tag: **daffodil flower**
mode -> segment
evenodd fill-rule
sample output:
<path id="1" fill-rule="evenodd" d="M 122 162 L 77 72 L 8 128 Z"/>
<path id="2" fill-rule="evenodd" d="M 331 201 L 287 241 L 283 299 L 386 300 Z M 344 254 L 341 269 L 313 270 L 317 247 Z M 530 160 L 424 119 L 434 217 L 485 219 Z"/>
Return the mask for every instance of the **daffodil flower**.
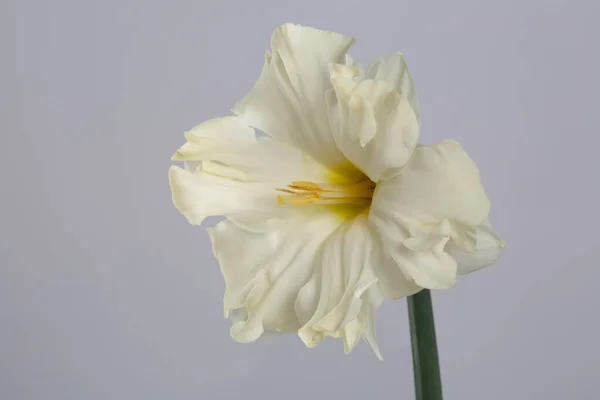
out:
<path id="1" fill-rule="evenodd" d="M 286 23 L 274 32 L 261 75 L 252 89 L 232 110 L 235 115 L 212 119 L 185 133 L 186 142 L 172 158 L 184 162 L 185 168 L 171 167 L 169 175 L 174 204 L 190 223 L 199 226 L 208 215 L 227 217 L 208 232 L 226 284 L 223 307 L 233 322 L 230 335 L 239 342 L 251 342 L 270 332 L 297 333 L 306 346 L 314 347 L 326 336 L 341 338 L 348 354 L 362 335 L 380 358 L 375 336 L 374 315 L 384 298 L 397 299 L 414 294 L 422 289 L 449 289 L 455 282 L 457 273 L 471 272 L 494 262 L 504 244 L 488 223 L 489 201 L 480 182 L 479 170 L 457 141 L 446 141 L 434 146 L 419 145 L 420 114 L 414 86 L 402 53 L 382 56 L 365 71 L 347 54 L 355 39 L 336 33 Z M 255 129 L 265 132 L 269 136 L 257 136 Z"/>

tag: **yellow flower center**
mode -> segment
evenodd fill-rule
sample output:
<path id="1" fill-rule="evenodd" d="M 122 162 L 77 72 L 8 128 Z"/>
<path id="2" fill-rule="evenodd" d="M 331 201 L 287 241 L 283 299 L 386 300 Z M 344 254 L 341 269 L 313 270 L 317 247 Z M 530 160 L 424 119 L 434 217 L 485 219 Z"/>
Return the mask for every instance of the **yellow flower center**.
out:
<path id="1" fill-rule="evenodd" d="M 375 187 L 375 183 L 366 178 L 356 183 L 348 184 L 331 184 L 317 183 L 309 181 L 294 181 L 285 188 L 278 188 L 274 190 L 287 194 L 277 196 L 277 200 L 280 205 L 289 204 L 299 206 L 311 204 L 334 204 L 359 205 L 366 206 L 370 205 Z"/>

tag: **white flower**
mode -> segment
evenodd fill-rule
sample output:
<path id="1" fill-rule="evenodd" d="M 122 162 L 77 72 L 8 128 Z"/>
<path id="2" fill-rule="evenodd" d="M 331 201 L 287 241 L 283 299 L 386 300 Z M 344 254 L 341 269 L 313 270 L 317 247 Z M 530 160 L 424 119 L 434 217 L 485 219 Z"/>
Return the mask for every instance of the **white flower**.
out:
<path id="1" fill-rule="evenodd" d="M 226 316 L 231 310 L 233 339 L 251 343 L 267 332 L 297 332 L 308 348 L 316 345 L 326 336 L 341 337 L 347 354 L 362 335 L 380 357 L 375 338 L 374 315 L 384 297 L 396 299 L 416 293 L 422 288 L 445 289 L 453 286 L 457 272 L 471 272 L 496 261 L 503 243 L 488 224 L 489 201 L 480 183 L 478 168 L 456 141 L 446 141 L 433 147 L 418 145 L 419 109 L 414 86 L 401 53 L 386 55 L 371 65 L 366 72 L 346 54 L 355 40 L 340 34 L 286 23 L 274 32 L 261 76 L 249 94 L 232 109 L 235 115 L 209 120 L 186 133 L 187 141 L 172 159 L 185 162 L 185 169 L 172 166 L 169 175 L 174 204 L 192 224 L 199 225 L 208 216 L 222 215 L 227 218 L 208 231 L 226 283 L 224 302 Z M 257 137 L 253 128 L 266 132 L 270 137 Z"/>

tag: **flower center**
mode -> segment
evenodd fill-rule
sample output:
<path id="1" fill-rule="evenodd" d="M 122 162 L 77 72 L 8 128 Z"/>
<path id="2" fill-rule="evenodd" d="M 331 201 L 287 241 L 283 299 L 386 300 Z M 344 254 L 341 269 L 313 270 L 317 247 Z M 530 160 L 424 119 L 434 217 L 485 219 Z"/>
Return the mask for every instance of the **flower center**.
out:
<path id="1" fill-rule="evenodd" d="M 299 206 L 311 204 L 347 204 L 368 206 L 371 201 L 376 184 L 367 178 L 356 183 L 348 184 L 331 184 L 317 183 L 309 181 L 294 181 L 285 188 L 278 188 L 274 190 L 287 194 L 277 196 L 277 200 L 280 205 L 289 204 Z"/>

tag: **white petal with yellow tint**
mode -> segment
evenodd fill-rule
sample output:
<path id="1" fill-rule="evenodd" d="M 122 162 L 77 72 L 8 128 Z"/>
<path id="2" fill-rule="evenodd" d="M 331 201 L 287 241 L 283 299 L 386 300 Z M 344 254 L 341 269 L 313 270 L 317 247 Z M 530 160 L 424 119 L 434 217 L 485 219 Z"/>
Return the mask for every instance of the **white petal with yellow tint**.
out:
<path id="1" fill-rule="evenodd" d="M 398 266 L 398 263 L 388 254 L 382 252 L 381 262 L 374 266 L 375 273 L 379 280 L 379 286 L 384 296 L 389 299 L 394 300 L 400 299 L 404 297 L 412 295 L 422 290 L 422 287 L 417 285 L 412 278 L 408 277 Z"/>
<path id="2" fill-rule="evenodd" d="M 269 138 L 256 138 L 253 130 L 240 117 L 224 117 L 213 119 L 197 126 L 186 133 L 187 143 L 182 146 L 172 158 L 186 162 L 186 170 L 176 167 L 171 167 L 169 175 L 174 204 L 191 224 L 200 224 L 207 216 L 224 215 L 240 223 L 247 223 L 263 221 L 282 215 L 290 211 L 277 205 L 277 187 L 284 187 L 292 181 L 303 179 L 321 181 L 327 177 L 330 172 L 301 151 L 286 144 L 275 141 Z"/>
<path id="3" fill-rule="evenodd" d="M 470 252 L 461 251 L 456 246 L 450 247 L 450 254 L 457 260 L 459 274 L 467 274 L 478 270 L 490 265 L 496 261 L 505 247 L 505 243 L 493 229 L 488 218 L 483 223 L 478 226 L 475 231 L 475 248 Z"/>
<path id="4" fill-rule="evenodd" d="M 439 223 L 426 229 L 422 230 L 420 235 L 411 237 L 403 241 L 401 245 L 392 253 L 392 257 L 400 267 L 406 276 L 412 278 L 417 285 L 424 288 L 433 289 L 447 289 L 454 285 L 456 281 L 457 267 L 456 261 L 445 251 L 445 247 L 450 239 L 450 232 L 451 228 L 448 220 L 444 220 Z"/>
<path id="5" fill-rule="evenodd" d="M 342 338 L 346 353 L 352 350 L 362 335 L 380 358 L 375 336 L 374 316 L 383 299 L 372 268 L 379 258 L 379 249 L 373 245 L 372 235 L 365 215 L 347 222 L 321 207 L 305 208 L 294 217 L 281 223 L 274 231 L 260 233 L 248 231 L 229 221 L 223 221 L 209 231 L 213 245 L 213 251 L 218 259 L 226 284 L 224 304 L 226 313 L 235 310 L 236 319 L 230 332 L 236 341 L 245 342 L 256 340 L 266 332 L 297 332 L 308 347 L 314 347 L 326 336 Z"/>
<path id="6" fill-rule="evenodd" d="M 362 295 L 362 304 L 363 310 L 359 316 L 359 320 L 365 327 L 362 335 L 366 342 L 372 349 L 377 357 L 381 360 L 383 359 L 376 341 L 376 334 L 375 313 L 379 307 L 384 303 L 384 296 L 380 287 L 381 286 L 372 286 Z"/>
<path id="7" fill-rule="evenodd" d="M 184 134 L 188 141 L 172 156 L 173 160 L 202 165 L 201 161 L 213 161 L 228 167 L 233 179 L 245 181 L 255 181 L 272 182 L 273 188 L 298 180 L 322 181 L 331 175 L 331 171 L 319 164 L 309 155 L 294 147 L 267 137 L 257 138 L 253 128 L 249 127 L 243 119 L 233 116 L 210 119 Z M 221 169 L 218 175 L 224 176 L 225 169 Z M 211 169 L 219 168 L 213 163 Z M 208 170 L 206 164 L 203 169 Z"/>
<path id="8" fill-rule="evenodd" d="M 297 317 L 295 305 L 298 293 L 312 275 L 319 251 L 325 240 L 339 227 L 343 220 L 334 214 L 325 212 L 319 207 L 301 209 L 291 217 L 282 221 L 280 226 L 270 232 L 250 232 L 228 221 L 223 221 L 209 231 L 213 244 L 214 255 L 218 258 L 227 284 L 225 298 L 225 310 L 246 309 L 247 318 L 233 325 L 231 331 L 232 336 L 236 341 L 245 342 L 256 340 L 267 330 L 278 332 L 297 332 L 302 325 Z M 237 257 L 234 252 L 241 256 Z"/>
<path id="9" fill-rule="evenodd" d="M 232 116 L 225 116 L 211 119 L 200 124 L 185 133 L 186 143 L 173 155 L 172 159 L 176 161 L 193 161 L 209 159 L 217 159 L 226 163 L 229 161 L 228 156 L 235 154 L 238 149 L 246 149 L 255 143 L 256 139 L 254 129 L 248 126 L 245 121 L 238 117 Z"/>
<path id="10" fill-rule="evenodd" d="M 384 249 L 392 258 L 405 277 L 413 280 L 419 286 L 431 289 L 442 289 L 454 285 L 457 266 L 455 261 L 447 252 L 446 246 L 450 243 L 460 250 L 471 250 L 475 245 L 475 229 L 489 214 L 489 201 L 480 183 L 478 169 L 457 142 L 447 141 L 435 146 L 418 146 L 409 162 L 399 175 L 390 180 L 380 181 L 375 190 L 370 212 L 370 220 L 379 233 Z M 388 273 L 392 276 L 398 275 L 396 271 Z"/>
<path id="11" fill-rule="evenodd" d="M 251 182 L 241 182 L 211 174 L 201 170 L 192 172 L 172 165 L 169 171 L 169 179 L 171 187 L 173 203 L 176 207 L 188 220 L 192 225 L 200 225 L 206 217 L 224 215 L 234 219 L 248 217 L 258 221 L 262 219 L 274 217 L 281 213 L 282 209 L 278 205 L 270 184 Z"/>
<path id="12" fill-rule="evenodd" d="M 339 64 L 331 64 L 330 69 L 331 79 L 334 89 L 327 93 L 327 106 L 331 130 L 337 145 L 348 159 L 374 182 L 395 176 L 408 161 L 417 144 L 419 132 L 419 125 L 413 110 L 408 101 L 384 81 L 368 79 L 357 82 L 358 74 L 356 68 Z"/>
<path id="13" fill-rule="evenodd" d="M 232 111 L 247 121 L 250 125 L 263 131 L 274 138 L 297 147 L 313 157 L 322 164 L 334 169 L 342 167 L 346 160 L 336 146 L 329 130 L 324 97 L 326 92 L 330 87 L 328 64 L 344 62 L 347 51 L 353 43 L 354 39 L 340 34 L 292 24 L 284 24 L 276 30 L 271 39 L 272 55 L 267 53 L 263 70 L 257 82 L 245 98 L 236 104 Z"/>
<path id="14" fill-rule="evenodd" d="M 407 99 L 416 116 L 417 121 L 420 123 L 420 113 L 419 104 L 413 80 L 410 74 L 405 58 L 401 53 L 398 52 L 386 55 L 379 58 L 369 66 L 366 77 L 370 79 L 385 81 L 401 95 Z"/>
<path id="15" fill-rule="evenodd" d="M 413 217 L 432 219 L 437 222 L 445 219 L 472 227 L 479 225 L 489 215 L 490 203 L 480 182 L 479 169 L 457 141 L 448 140 L 434 146 L 420 146 L 416 148 L 407 166 L 403 169 L 402 173 L 393 179 L 379 183 L 375 193 L 373 206 L 377 208 L 378 193 L 393 197 L 395 202 L 394 208 Z"/>
<path id="16" fill-rule="evenodd" d="M 346 355 L 352 350 L 363 333 L 367 332 L 367 340 L 380 357 L 374 335 L 373 316 L 377 307 L 381 304 L 377 295 L 377 278 L 372 269 L 379 261 L 379 250 L 373 240 L 373 236 L 365 213 L 352 220 L 346 222 L 324 242 L 321 250 L 315 259 L 314 270 L 310 279 L 302 288 L 298 294 L 295 307 L 299 320 L 303 325 L 298 334 L 308 347 L 314 347 L 326 336 L 342 338 Z"/>
<path id="17" fill-rule="evenodd" d="M 258 270 L 261 263 L 280 246 L 281 236 L 276 230 L 259 233 L 246 230 L 240 227 L 229 220 L 224 220 L 212 228 L 207 229 L 211 239 L 213 253 L 218 260 L 226 287 L 224 299 L 224 312 L 227 317 L 231 311 L 243 309 L 245 301 L 252 284 L 257 280 L 255 274 Z M 285 222 L 279 221 L 281 229 L 285 228 Z M 238 318 L 241 312 L 236 312 Z"/>

